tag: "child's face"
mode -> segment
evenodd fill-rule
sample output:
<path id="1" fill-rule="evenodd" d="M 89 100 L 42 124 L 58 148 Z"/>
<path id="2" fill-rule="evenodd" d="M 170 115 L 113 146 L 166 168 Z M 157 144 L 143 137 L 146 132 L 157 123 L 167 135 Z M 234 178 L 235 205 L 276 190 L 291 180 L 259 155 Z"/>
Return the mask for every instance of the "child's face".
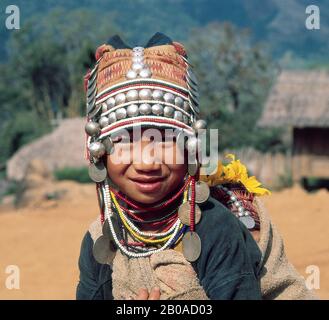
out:
<path id="1" fill-rule="evenodd" d="M 135 201 L 146 204 L 151 204 L 162 200 L 171 192 L 181 185 L 187 171 L 186 156 L 185 151 L 180 148 L 176 148 L 176 142 L 164 142 L 164 130 L 160 130 L 161 136 L 161 141 L 155 138 L 151 148 L 150 139 L 143 139 L 137 143 L 132 141 L 132 133 L 130 133 L 131 140 L 127 141 L 114 141 L 114 152 L 106 157 L 108 176 L 119 189 L 122 192 Z M 129 160 L 124 163 L 118 161 L 127 150 L 130 150 L 129 156 Z M 142 129 L 142 136 L 145 129 Z M 138 148 L 136 146 L 140 143 Z"/>

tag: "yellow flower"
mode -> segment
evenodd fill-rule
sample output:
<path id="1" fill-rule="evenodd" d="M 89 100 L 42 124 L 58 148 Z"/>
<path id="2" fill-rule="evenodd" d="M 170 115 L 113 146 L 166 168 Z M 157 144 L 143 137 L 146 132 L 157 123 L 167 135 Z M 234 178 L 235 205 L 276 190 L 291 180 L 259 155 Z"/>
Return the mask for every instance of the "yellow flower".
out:
<path id="1" fill-rule="evenodd" d="M 235 155 L 231 154 L 227 154 L 226 157 L 231 159 L 230 163 L 226 165 L 223 165 L 220 160 L 218 163 L 218 169 L 216 173 L 208 176 L 200 175 L 200 180 L 206 182 L 210 186 L 215 186 L 219 184 L 230 183 L 235 183 L 239 182 L 243 184 L 249 192 L 258 195 L 267 195 L 271 194 L 270 191 L 262 187 L 260 182 L 254 176 L 248 177 L 247 167 L 239 161 L 241 160 L 235 160 Z"/>

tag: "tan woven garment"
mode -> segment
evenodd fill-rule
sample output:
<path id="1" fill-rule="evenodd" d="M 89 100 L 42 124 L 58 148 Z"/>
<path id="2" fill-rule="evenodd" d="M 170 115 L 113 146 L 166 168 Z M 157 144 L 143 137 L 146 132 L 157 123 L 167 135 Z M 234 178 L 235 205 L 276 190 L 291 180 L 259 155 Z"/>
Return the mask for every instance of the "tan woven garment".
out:
<path id="1" fill-rule="evenodd" d="M 115 300 L 125 300 L 137 294 L 139 288 L 144 287 L 150 289 L 154 286 L 159 286 L 161 291 L 161 300 L 198 300 L 209 299 L 200 285 L 196 274 L 192 266 L 184 257 L 181 251 L 181 243 L 174 250 L 170 249 L 154 254 L 150 257 L 142 258 L 129 258 L 122 254 L 118 251 L 111 266 L 113 270 L 112 277 L 113 289 L 112 293 Z M 258 210 L 261 224 L 260 238 L 258 244 L 262 253 L 261 284 L 262 299 L 300 300 L 317 299 L 313 292 L 307 289 L 304 280 L 289 262 L 285 255 L 283 241 L 275 226 L 271 222 L 262 202 L 259 198 L 255 198 L 255 204 Z M 101 235 L 101 225 L 98 218 L 90 227 L 89 230 L 94 241 Z"/>

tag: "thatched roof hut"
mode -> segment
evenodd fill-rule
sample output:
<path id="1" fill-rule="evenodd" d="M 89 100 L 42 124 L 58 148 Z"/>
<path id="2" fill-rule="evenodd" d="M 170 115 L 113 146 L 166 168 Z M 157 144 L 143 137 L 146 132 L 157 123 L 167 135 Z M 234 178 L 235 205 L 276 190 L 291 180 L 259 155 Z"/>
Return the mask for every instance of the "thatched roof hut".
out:
<path id="1" fill-rule="evenodd" d="M 290 130 L 292 143 L 292 172 L 293 176 L 296 180 L 302 177 L 329 177 L 329 73 L 323 70 L 319 71 L 313 71 L 302 70 L 298 71 L 283 71 L 279 76 L 276 83 L 272 89 L 268 99 L 265 105 L 264 111 L 258 123 L 259 127 L 284 127 Z"/>
<path id="2" fill-rule="evenodd" d="M 324 128 L 329 128 L 329 73 L 325 71 L 314 71 L 301 70 L 297 71 L 283 71 L 279 76 L 276 83 L 271 92 L 265 106 L 263 114 L 258 124 L 262 127 L 267 127 L 290 126 L 297 128 L 313 127 Z"/>

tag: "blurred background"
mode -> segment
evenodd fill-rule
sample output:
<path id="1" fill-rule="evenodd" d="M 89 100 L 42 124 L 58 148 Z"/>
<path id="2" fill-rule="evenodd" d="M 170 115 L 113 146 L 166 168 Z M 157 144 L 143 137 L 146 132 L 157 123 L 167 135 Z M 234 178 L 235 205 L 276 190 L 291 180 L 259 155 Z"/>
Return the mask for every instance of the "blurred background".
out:
<path id="1" fill-rule="evenodd" d="M 83 87 L 83 76 L 94 62 L 94 50 L 112 35 L 118 34 L 131 46 L 144 45 L 155 32 L 162 32 L 185 45 L 199 82 L 202 114 L 212 128 L 218 128 L 220 134 L 219 153 L 221 157 L 228 152 L 233 152 L 264 185 L 273 191 L 271 196 L 263 197 L 273 220 L 283 235 L 289 259 L 321 298 L 329 299 L 329 241 L 328 233 L 329 181 L 329 4 L 325 1 L 287 0 L 228 0 L 127 0 L 123 1 L 101 0 L 23 0 L 2 0 L 0 6 L 0 223 L 0 299 L 74 299 L 78 276 L 77 264 L 81 240 L 89 225 L 99 213 L 94 183 L 89 179 L 84 154 L 84 128 L 85 102 Z M 20 9 L 20 30 L 6 29 L 6 6 L 14 4 Z M 309 4 L 317 5 L 320 11 L 320 29 L 307 30 L 305 23 L 308 16 L 305 11 Z M 10 288 L 11 265 L 19 269 L 19 288 Z M 318 270 L 320 283 L 318 287 L 317 274 L 309 270 Z"/>

